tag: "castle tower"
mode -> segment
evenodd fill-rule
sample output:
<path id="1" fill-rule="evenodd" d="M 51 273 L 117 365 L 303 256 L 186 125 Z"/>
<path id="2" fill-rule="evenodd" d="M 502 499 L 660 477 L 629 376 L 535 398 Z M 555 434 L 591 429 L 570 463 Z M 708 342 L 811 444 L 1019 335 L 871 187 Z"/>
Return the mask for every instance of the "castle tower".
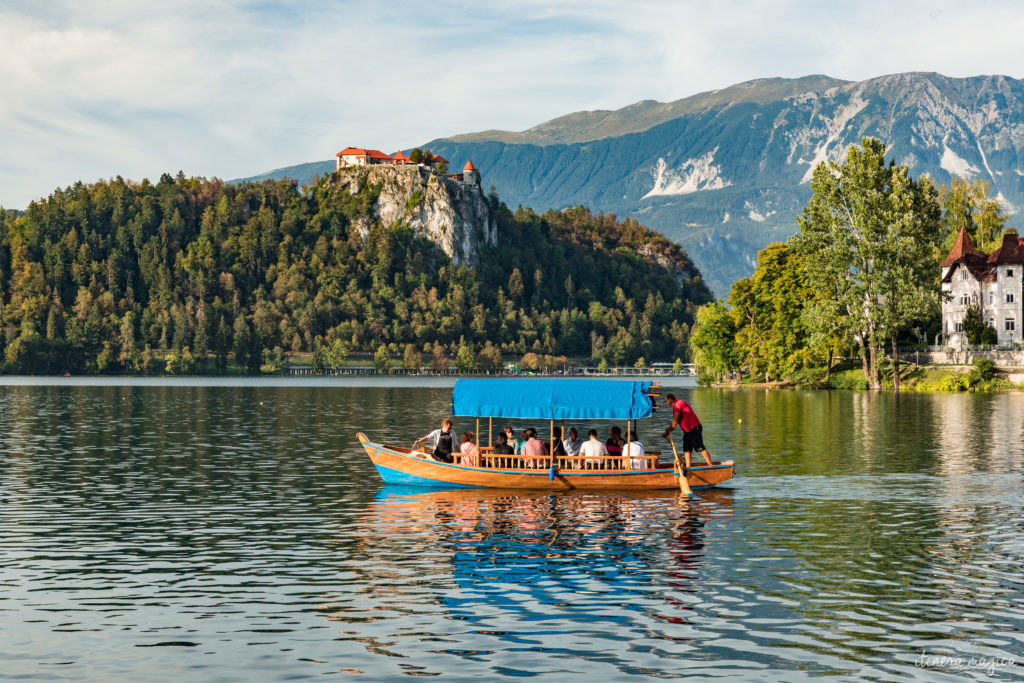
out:
<path id="1" fill-rule="evenodd" d="M 473 185 L 480 185 L 480 175 L 470 159 L 465 165 L 462 172 L 463 176 L 463 182 Z"/>

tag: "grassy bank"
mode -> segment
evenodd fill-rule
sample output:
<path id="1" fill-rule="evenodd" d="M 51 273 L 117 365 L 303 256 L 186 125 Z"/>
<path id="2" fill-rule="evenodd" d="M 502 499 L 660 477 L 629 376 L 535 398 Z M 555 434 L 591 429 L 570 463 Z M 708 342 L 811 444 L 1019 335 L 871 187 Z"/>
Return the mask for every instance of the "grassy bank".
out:
<path id="1" fill-rule="evenodd" d="M 982 392 L 1021 391 L 1024 386 L 1008 381 L 989 361 L 980 358 L 971 369 L 963 369 L 946 366 L 933 366 L 906 364 L 901 366 L 900 378 L 902 391 L 921 392 L 956 393 L 966 391 Z M 721 388 L 736 387 L 811 389 L 866 390 L 868 386 L 860 363 L 848 362 L 833 367 L 830 373 L 824 367 L 808 368 L 776 382 L 764 382 L 746 378 L 738 382 L 713 384 Z M 891 365 L 883 370 L 883 388 L 891 390 L 893 386 Z"/>

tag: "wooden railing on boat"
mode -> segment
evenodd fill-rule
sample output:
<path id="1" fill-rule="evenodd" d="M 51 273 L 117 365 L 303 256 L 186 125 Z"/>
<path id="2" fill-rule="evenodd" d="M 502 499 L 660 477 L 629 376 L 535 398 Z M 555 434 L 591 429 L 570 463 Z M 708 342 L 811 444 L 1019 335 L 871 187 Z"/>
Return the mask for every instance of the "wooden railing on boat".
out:
<path id="1" fill-rule="evenodd" d="M 671 468 L 671 463 L 658 463 L 661 451 L 647 451 L 643 457 L 630 457 L 618 455 L 594 457 L 582 456 L 554 456 L 554 464 L 559 471 L 629 471 Z M 472 454 L 453 453 L 453 464 L 486 469 L 517 470 L 533 471 L 550 469 L 552 462 L 552 455 L 532 456 L 495 454 L 485 447 L 482 453 Z M 414 456 L 431 459 L 426 452 L 403 449 L 394 449 L 410 453 Z"/>

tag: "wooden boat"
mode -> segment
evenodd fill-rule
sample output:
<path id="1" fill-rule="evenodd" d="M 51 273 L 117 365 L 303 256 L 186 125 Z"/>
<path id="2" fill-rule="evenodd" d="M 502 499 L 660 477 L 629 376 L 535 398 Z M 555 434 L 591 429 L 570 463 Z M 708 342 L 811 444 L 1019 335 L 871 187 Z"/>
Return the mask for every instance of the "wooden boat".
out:
<path id="1" fill-rule="evenodd" d="M 481 446 L 476 456 L 456 455 L 453 463 L 440 462 L 424 451 L 376 443 L 360 432 L 357 437 L 384 481 L 393 484 L 446 488 L 550 489 L 606 490 L 611 491 L 679 489 L 673 462 L 662 462 L 659 452 L 647 451 L 643 458 L 630 458 L 627 453 L 595 460 L 581 456 L 515 456 L 494 454 L 491 449 L 491 434 L 495 416 L 504 420 L 548 420 L 553 434 L 556 421 L 626 420 L 628 444 L 633 420 L 651 417 L 654 413 L 652 382 L 575 379 L 509 379 L 501 380 L 459 379 L 454 389 L 452 415 L 476 417 L 478 436 L 480 418 L 488 418 L 488 447 Z M 715 486 L 733 477 L 733 461 L 705 463 L 695 461 L 692 467 L 682 469 L 690 489 L 700 489 Z"/>

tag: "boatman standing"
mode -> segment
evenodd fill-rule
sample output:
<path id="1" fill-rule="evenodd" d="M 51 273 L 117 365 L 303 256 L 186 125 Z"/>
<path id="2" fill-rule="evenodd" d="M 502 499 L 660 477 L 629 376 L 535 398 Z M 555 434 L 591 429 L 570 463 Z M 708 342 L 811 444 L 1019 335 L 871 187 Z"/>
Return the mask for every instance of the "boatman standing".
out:
<path id="1" fill-rule="evenodd" d="M 670 431 L 678 425 L 683 433 L 683 444 L 685 467 L 689 468 L 691 464 L 691 453 L 695 450 L 700 450 L 708 466 L 712 465 L 709 453 L 704 444 L 702 433 L 702 425 L 690 405 L 681 399 L 677 399 L 673 394 L 667 393 L 664 397 L 665 403 L 672 406 L 673 414 L 671 425 L 663 432 L 663 438 L 669 438 Z"/>
<path id="2" fill-rule="evenodd" d="M 453 463 L 452 453 L 455 450 L 452 431 L 453 423 L 451 419 L 445 418 L 440 429 L 436 429 L 413 443 L 413 449 L 417 450 L 422 443 L 427 440 L 433 440 L 432 454 L 435 460 L 446 463 Z"/>

